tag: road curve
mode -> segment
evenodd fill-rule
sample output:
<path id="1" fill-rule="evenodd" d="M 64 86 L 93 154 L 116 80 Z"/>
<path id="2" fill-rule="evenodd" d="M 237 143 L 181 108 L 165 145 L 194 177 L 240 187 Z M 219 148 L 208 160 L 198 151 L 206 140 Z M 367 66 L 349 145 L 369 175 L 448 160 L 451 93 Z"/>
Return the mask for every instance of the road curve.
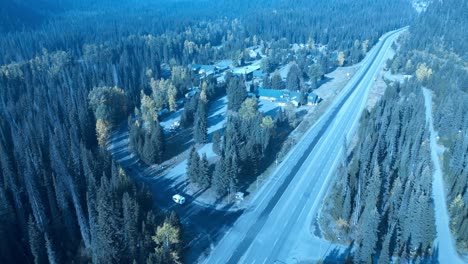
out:
<path id="1" fill-rule="evenodd" d="M 212 245 L 210 254 L 199 261 L 207 263 L 281 263 L 290 258 L 299 236 L 304 237 L 304 229 L 308 231 L 312 217 L 316 212 L 321 199 L 328 188 L 333 173 L 340 158 L 344 141 L 349 138 L 356 128 L 376 72 L 384 62 L 384 55 L 401 31 L 406 29 L 401 29 L 385 34 L 368 54 L 362 62 L 362 67 L 349 82 L 327 111 L 304 135 L 300 142 L 293 148 L 273 174 L 252 200 L 246 211 L 216 245 Z M 324 253 L 316 249 L 330 248 L 330 243 L 316 238 L 306 231 L 307 242 L 310 248 L 307 253 L 308 260 L 317 260 L 322 258 Z M 296 261 L 301 260 L 295 257 Z"/>

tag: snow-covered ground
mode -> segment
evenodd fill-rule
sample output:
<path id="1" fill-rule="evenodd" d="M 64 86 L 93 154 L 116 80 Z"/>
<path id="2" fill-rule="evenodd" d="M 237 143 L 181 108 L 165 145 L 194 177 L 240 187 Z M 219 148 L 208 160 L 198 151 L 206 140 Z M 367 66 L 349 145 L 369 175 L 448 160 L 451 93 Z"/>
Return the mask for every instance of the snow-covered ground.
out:
<path id="1" fill-rule="evenodd" d="M 164 129 L 164 130 L 168 131 L 175 122 L 179 122 L 184 109 L 182 108 L 180 109 L 179 109 L 175 112 L 171 113 L 170 115 L 165 118 L 164 118 L 161 120 L 160 124 Z"/>
<path id="2" fill-rule="evenodd" d="M 261 112 L 267 115 L 274 117 L 274 116 L 276 112 L 279 108 L 278 104 L 274 102 L 272 102 L 268 100 L 259 100 L 258 105 L 260 113 Z"/>
<path id="3" fill-rule="evenodd" d="M 289 64 L 287 64 L 283 66 L 279 69 L 280 77 L 281 75 L 282 79 L 286 79 L 287 75 L 289 72 L 291 65 Z"/>
<path id="4" fill-rule="evenodd" d="M 360 68 L 361 64 L 360 63 L 355 65 L 346 67 L 338 67 L 332 72 L 325 75 L 325 80 L 323 84 L 318 88 L 313 92 L 323 99 L 327 99 L 336 96 L 340 89 L 345 86 L 347 82 L 351 79 L 359 68 Z"/>
<path id="5" fill-rule="evenodd" d="M 367 102 L 366 108 L 369 110 L 373 108 L 382 97 L 386 91 L 387 85 L 386 81 L 393 77 L 390 71 L 384 71 L 384 67 L 381 67 L 383 68 L 379 71 L 375 80 L 375 83 L 371 89 L 369 95 Z M 386 61 L 389 59 L 394 57 L 395 53 L 395 52 L 392 47 L 392 49 L 387 50 L 384 56 L 384 60 Z"/>
<path id="6" fill-rule="evenodd" d="M 227 96 L 224 96 L 210 103 L 210 107 L 208 113 L 208 135 L 210 135 L 214 132 L 222 128 L 224 125 L 226 121 L 226 117 L 227 105 L 228 101 Z"/>
<path id="7" fill-rule="evenodd" d="M 254 61 L 253 61 L 249 64 L 244 66 L 236 67 L 232 69 L 232 73 L 240 75 L 242 74 L 246 74 L 260 69 L 261 67 L 261 60 L 256 60 Z"/>

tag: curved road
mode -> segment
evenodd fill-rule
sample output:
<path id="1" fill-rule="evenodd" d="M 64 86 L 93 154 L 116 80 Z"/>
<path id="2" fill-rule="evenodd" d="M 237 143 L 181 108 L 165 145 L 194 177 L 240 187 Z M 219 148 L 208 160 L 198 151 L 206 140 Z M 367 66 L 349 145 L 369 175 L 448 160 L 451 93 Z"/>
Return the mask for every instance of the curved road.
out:
<path id="1" fill-rule="evenodd" d="M 219 240 L 222 236 L 232 225 L 244 210 L 229 210 L 229 208 L 222 208 L 225 210 L 217 210 L 211 207 L 204 206 L 194 201 L 197 197 L 184 194 L 187 200 L 186 204 L 182 206 L 175 204 L 171 198 L 174 193 L 178 193 L 183 187 L 176 183 L 172 180 L 162 176 L 156 177 L 160 172 L 159 166 L 148 166 L 139 161 L 138 157 L 129 149 L 129 138 L 127 125 L 125 121 L 119 128 L 112 133 L 108 141 L 107 147 L 112 156 L 126 172 L 132 178 L 146 184 L 151 191 L 157 208 L 167 211 L 175 211 L 179 216 L 184 226 L 183 233 L 184 241 L 190 241 L 185 247 L 184 258 L 183 263 L 193 263 L 199 258 L 201 253 L 208 248 L 215 241 Z"/>
<path id="2" fill-rule="evenodd" d="M 374 77 L 377 71 L 384 63 L 384 55 L 398 35 L 405 29 L 400 29 L 384 35 L 381 40 L 368 54 L 362 63 L 362 67 L 348 83 L 331 107 L 327 111 L 305 134 L 300 142 L 295 146 L 270 178 L 268 183 L 263 186 L 252 200 L 248 208 L 224 236 L 201 261 L 207 263 L 280 263 L 307 260 L 318 260 L 323 258 L 326 251 L 332 247 L 328 242 L 312 236 L 310 229 L 312 219 L 318 210 L 321 199 L 327 190 L 335 168 L 340 159 L 344 141 L 349 138 L 356 128 L 367 98 L 368 92 L 374 81 Z M 334 246 L 337 250 L 343 251 L 339 246 Z M 300 250 L 301 246 L 306 250 Z"/>

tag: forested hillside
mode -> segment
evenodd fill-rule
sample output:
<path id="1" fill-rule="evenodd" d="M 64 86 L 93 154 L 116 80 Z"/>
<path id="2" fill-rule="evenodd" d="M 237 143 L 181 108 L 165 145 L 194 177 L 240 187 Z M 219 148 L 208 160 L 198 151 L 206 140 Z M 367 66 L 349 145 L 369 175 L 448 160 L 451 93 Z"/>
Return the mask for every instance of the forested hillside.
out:
<path id="1" fill-rule="evenodd" d="M 5 63 L 31 58 L 45 48 L 50 52 L 58 50 L 67 50 L 76 55 L 82 55 L 84 44 L 101 44 L 112 47 L 121 45 L 124 40 L 132 36 L 134 41 L 144 35 L 155 35 L 153 42 L 159 46 L 159 56 L 163 56 L 162 47 L 166 50 L 164 55 L 170 55 L 162 61 L 167 62 L 174 57 L 178 62 L 185 41 L 192 42 L 197 46 L 192 57 L 183 63 L 202 62 L 208 59 L 214 59 L 219 52 L 214 47 L 222 44 L 225 51 L 229 53 L 242 51 L 246 47 L 252 44 L 253 39 L 268 41 L 284 38 L 288 43 L 305 43 L 312 39 L 317 43 L 328 44 L 331 50 L 343 50 L 347 52 L 355 45 L 355 41 L 369 41 L 369 48 L 375 43 L 382 33 L 408 24 L 414 15 L 409 1 L 401 0 L 382 3 L 367 0 L 353 1 L 316 1 L 312 3 L 305 1 L 292 4 L 288 1 L 242 1 L 233 2 L 217 1 L 176 1 L 163 4 L 155 2 L 131 6 L 123 4 L 125 12 L 111 5 L 105 7 L 89 5 L 88 9 L 83 7 L 74 12 L 68 11 L 54 20 L 47 21 L 46 26 L 34 31 L 26 30 L 21 33 L 13 31 L 0 40 L 0 48 L 4 51 L 0 57 L 0 62 Z M 1 20 L 9 21 L 7 16 Z"/>
<path id="2" fill-rule="evenodd" d="M 434 90 L 434 119 L 440 142 L 446 148 L 443 155 L 444 173 L 452 231 L 462 254 L 467 251 L 468 203 L 467 169 L 468 159 L 468 106 L 466 42 L 467 1 L 434 1 L 400 39 L 396 56 L 387 62 L 387 67 L 394 74 L 405 74 L 412 79 L 388 86 L 385 95 L 371 113 L 364 113 L 356 147 L 352 148 L 351 154 L 341 167 L 337 182 L 323 211 L 322 227 L 329 239 L 353 242 L 357 249 L 354 260 L 367 261 L 378 259 L 379 263 L 388 263 L 390 255 L 403 259 L 428 259 L 437 249 L 433 243 L 435 236 L 433 199 L 431 193 L 432 167 L 429 155 L 428 129 L 425 122 L 422 86 Z"/>
<path id="3" fill-rule="evenodd" d="M 404 26 L 415 16 L 407 0 L 382 3 L 367 0 L 351 1 L 260 1 L 132 1 L 83 1 L 59 0 L 25 1 L 1 1 L 0 6 L 0 197 L 0 263 L 74 263 L 79 262 L 110 263 L 176 263 L 181 260 L 183 244 L 182 228 L 175 214 L 161 212 L 146 188 L 129 177 L 111 158 L 106 149 L 109 134 L 122 123 L 145 124 L 134 128 L 130 144 L 147 164 L 162 162 L 165 157 L 164 137 L 156 113 L 164 108 L 174 111 L 177 107 L 175 101 L 182 99 L 192 86 L 199 82 L 186 67 L 192 63 L 206 63 L 228 58 L 238 61 L 245 55 L 245 48 L 261 44 L 263 50 L 270 49 L 277 62 L 288 62 L 294 60 L 284 48 L 293 43 L 318 43 L 327 49 L 314 64 L 317 72 L 328 73 L 334 66 L 357 63 L 383 32 Z M 223 141 L 218 134 L 217 146 L 223 158 L 216 166 L 218 192 L 222 195 L 238 181 L 242 173 L 258 173 L 259 167 L 266 167 L 274 120 L 259 113 L 257 104 L 246 100 L 245 82 L 237 76 L 222 85 L 209 79 L 203 89 L 208 100 L 227 90 L 231 111 L 239 112 L 230 118 Z M 188 125 L 196 124 L 196 142 L 206 142 L 205 101 L 186 100 L 184 113 Z M 280 111 L 276 122 L 286 127 L 295 121 Z M 300 70 L 309 69 L 304 59 Z M 253 167 L 245 166 L 250 160 L 254 160 Z M 334 56 L 340 52 L 340 64 Z M 246 144 L 237 146 L 240 139 Z"/>
<path id="4" fill-rule="evenodd" d="M 433 204 L 431 196 L 431 170 L 427 132 L 425 128 L 424 102 L 420 86 L 415 81 L 400 85 L 390 86 L 379 104 L 369 113 L 364 113 L 358 135 L 359 143 L 352 150 L 350 160 L 344 157 L 339 172 L 338 181 L 330 194 L 322 216 L 322 227 L 330 240 L 353 242 L 357 250 L 354 260 L 359 263 L 369 262 L 378 257 L 380 263 L 388 263 L 390 256 L 399 256 L 403 259 L 430 258 L 432 250 L 432 242 L 435 236 Z"/>
<path id="5" fill-rule="evenodd" d="M 145 261 L 151 258 L 165 259 L 170 252 L 156 251 L 159 243 L 151 238 L 157 233 L 155 227 L 164 221 L 164 216 L 155 210 L 151 197 L 141 186 L 135 185 L 113 161 L 105 150 L 97 147 L 95 132 L 95 118 L 88 101 L 88 89 L 91 75 L 79 77 L 79 65 L 66 60 L 67 53 L 42 54 L 29 62 L 2 66 L 0 73 L 1 98 L 0 162 L 1 166 L 0 175 L 1 222 L 0 229 L 3 239 L 0 246 L 1 263 L 33 262 L 40 263 L 46 262 L 57 263 L 76 261 L 91 261 L 101 263 L 111 260 L 117 262 Z M 178 228 L 174 220 L 170 225 Z"/>
<path id="6" fill-rule="evenodd" d="M 466 11 L 468 7 L 468 0 L 458 1 L 451 0 L 442 2 L 435 2 L 410 30 L 410 35 L 405 39 L 398 55 L 391 63 L 399 65 L 397 72 L 412 74 L 426 87 L 434 92 L 434 124 L 440 138 L 438 142 L 445 147 L 443 158 L 444 175 L 447 191 L 448 205 L 451 216 L 451 228 L 461 251 L 466 254 L 468 250 L 468 132 L 468 58 L 467 35 L 467 22 Z"/>

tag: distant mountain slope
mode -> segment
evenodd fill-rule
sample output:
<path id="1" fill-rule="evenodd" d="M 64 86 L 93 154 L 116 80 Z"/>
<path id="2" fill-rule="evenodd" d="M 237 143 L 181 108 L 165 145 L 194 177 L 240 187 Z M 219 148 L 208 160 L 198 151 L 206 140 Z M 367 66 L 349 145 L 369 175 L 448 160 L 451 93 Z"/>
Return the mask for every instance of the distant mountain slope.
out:
<path id="1" fill-rule="evenodd" d="M 411 28 L 412 37 L 411 42 L 412 48 L 422 50 L 429 49 L 430 52 L 434 52 L 438 49 L 455 52 L 462 57 L 468 56 L 468 25 L 467 21 L 468 13 L 468 0 L 445 0 L 443 1 L 434 1 L 427 9 L 425 13 L 421 15 Z"/>
<path id="2" fill-rule="evenodd" d="M 22 28 L 26 26 L 31 26 L 42 22 L 45 17 L 36 10 L 33 6 L 29 5 L 24 1 L 6 0 L 2 0 L 0 3 L 0 31 L 6 31 L 17 30 Z"/>

